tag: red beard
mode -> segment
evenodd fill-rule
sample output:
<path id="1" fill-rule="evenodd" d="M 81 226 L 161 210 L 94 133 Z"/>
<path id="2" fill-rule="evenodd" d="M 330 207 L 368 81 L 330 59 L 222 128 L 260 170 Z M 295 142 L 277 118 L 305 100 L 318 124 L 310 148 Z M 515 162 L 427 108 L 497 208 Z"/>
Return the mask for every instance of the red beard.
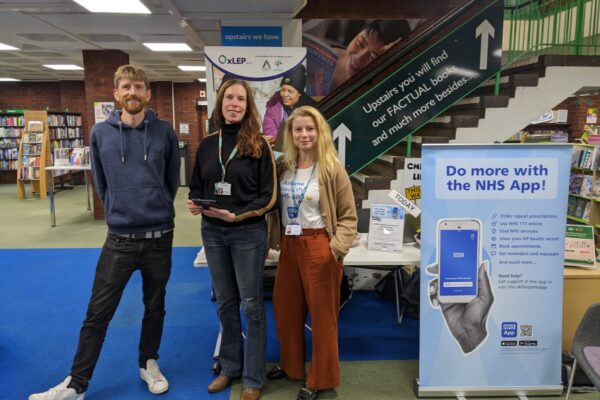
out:
<path id="1" fill-rule="evenodd" d="M 148 103 L 147 101 L 143 100 L 138 97 L 134 96 L 129 96 L 120 100 L 120 104 L 125 111 L 130 114 L 134 115 L 140 113 L 145 107 Z M 137 100 L 137 103 L 129 103 L 129 100 Z"/>

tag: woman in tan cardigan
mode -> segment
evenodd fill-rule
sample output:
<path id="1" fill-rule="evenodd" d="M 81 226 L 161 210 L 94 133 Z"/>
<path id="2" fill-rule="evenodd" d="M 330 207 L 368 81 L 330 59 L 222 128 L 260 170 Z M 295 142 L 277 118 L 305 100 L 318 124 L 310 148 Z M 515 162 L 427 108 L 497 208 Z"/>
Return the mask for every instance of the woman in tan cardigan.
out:
<path id="1" fill-rule="evenodd" d="M 314 107 L 304 106 L 295 110 L 289 117 L 284 134 L 283 157 L 278 167 L 281 199 L 279 218 L 273 218 L 275 227 L 281 229 L 281 234 L 272 233 L 281 240 L 281 251 L 275 284 L 273 301 L 277 331 L 280 343 L 280 365 L 268 373 L 268 377 L 274 379 L 287 377 L 300 380 L 305 379 L 305 357 L 304 326 L 308 312 L 311 318 L 313 346 L 312 363 L 304 386 L 298 394 L 298 400 L 311 400 L 317 398 L 319 390 L 333 388 L 339 385 L 340 380 L 338 350 L 338 333 L 337 322 L 339 306 L 340 285 L 343 274 L 343 260 L 356 234 L 357 219 L 355 205 L 349 177 L 337 157 L 330 129 L 324 117 Z"/>

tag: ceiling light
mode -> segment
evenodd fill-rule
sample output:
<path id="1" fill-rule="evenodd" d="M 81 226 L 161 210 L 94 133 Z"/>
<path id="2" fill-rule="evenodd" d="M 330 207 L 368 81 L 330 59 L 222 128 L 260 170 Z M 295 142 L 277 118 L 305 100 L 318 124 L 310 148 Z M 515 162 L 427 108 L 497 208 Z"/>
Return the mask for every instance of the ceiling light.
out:
<path id="1" fill-rule="evenodd" d="M 7 78 L 5 76 L 4 78 L 0 77 L 0 81 L 20 81 L 20 79 L 11 78 Z"/>
<path id="2" fill-rule="evenodd" d="M 178 68 L 183 71 L 206 71 L 206 66 L 197 66 L 183 65 L 179 65 Z"/>
<path id="3" fill-rule="evenodd" d="M 52 64 L 48 65 L 44 65 L 44 67 L 56 70 L 83 70 L 83 68 L 76 65 L 70 64 Z"/>
<path id="4" fill-rule="evenodd" d="M 151 11 L 143 4 L 138 0 L 104 0 L 100 1 L 94 0 L 73 0 L 91 12 L 98 13 L 126 13 L 147 14 L 151 14 Z"/>
<path id="5" fill-rule="evenodd" d="M 18 48 L 8 45 L 1 43 L 0 44 L 0 50 L 19 50 Z"/>
<path id="6" fill-rule="evenodd" d="M 143 43 L 143 45 L 153 51 L 193 51 L 186 43 Z"/>
<path id="7" fill-rule="evenodd" d="M 205 78 L 199 78 L 198 81 L 201 82 L 205 82 L 208 80 Z"/>

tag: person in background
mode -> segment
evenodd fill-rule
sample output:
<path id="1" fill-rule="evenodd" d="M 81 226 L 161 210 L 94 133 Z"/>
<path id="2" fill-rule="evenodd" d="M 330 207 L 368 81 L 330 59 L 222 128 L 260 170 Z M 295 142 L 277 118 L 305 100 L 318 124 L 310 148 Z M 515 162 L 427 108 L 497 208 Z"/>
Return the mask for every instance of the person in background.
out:
<path id="1" fill-rule="evenodd" d="M 273 302 L 277 332 L 280 343 L 280 364 L 268 373 L 267 378 L 278 379 L 286 376 L 300 380 L 305 378 L 305 355 L 304 326 L 308 312 L 310 316 L 313 343 L 312 362 L 305 384 L 298 394 L 298 400 L 315 400 L 320 390 L 337 387 L 340 382 L 337 321 L 340 302 L 340 285 L 343 274 L 343 258 L 348 252 L 357 231 L 357 214 L 349 177 L 339 160 L 333 144 L 331 131 L 324 117 L 313 107 L 305 106 L 295 109 L 288 119 L 284 134 L 283 157 L 277 165 L 280 190 L 280 218 L 272 218 L 272 238 L 280 238 L 281 251 L 275 284 Z M 278 247 L 275 239 L 272 247 Z"/>
<path id="2" fill-rule="evenodd" d="M 263 132 L 271 144 L 274 144 L 275 150 L 280 151 L 282 147 L 282 141 L 279 132 L 282 131 L 289 114 L 296 108 L 306 105 L 314 106 L 318 103 L 304 92 L 306 84 L 306 71 L 304 65 L 299 64 L 283 75 L 280 85 L 280 90 L 272 95 L 266 105 L 266 111 L 262 123 Z"/>
<path id="3" fill-rule="evenodd" d="M 274 157 L 269 144 L 260 133 L 260 118 L 248 82 L 236 79 L 231 79 L 223 83 L 218 93 L 214 112 L 215 124 L 219 130 L 201 141 L 190 183 L 190 189 L 187 207 L 193 215 L 202 214 L 201 232 L 221 324 L 221 340 L 219 358 L 222 368 L 221 373 L 208 386 L 208 392 L 213 393 L 225 390 L 234 379 L 241 377 L 243 382 L 242 400 L 259 400 L 265 380 L 266 334 L 266 318 L 263 300 L 263 277 L 267 238 L 265 214 L 275 205 L 277 192 Z M 246 317 L 246 352 L 243 351 L 240 305 Z M 216 200 L 218 207 L 204 207 L 192 199 Z"/>
<path id="4" fill-rule="evenodd" d="M 336 63 L 329 88 L 329 92 L 335 89 L 384 53 L 404 37 L 412 31 L 408 20 L 375 20 L 367 25 L 364 29 L 357 34 L 348 45 L 346 49 L 338 49 L 339 56 Z"/>
<path id="5" fill-rule="evenodd" d="M 139 370 L 141 379 L 146 382 L 151 393 L 158 394 L 166 392 L 169 386 L 157 363 L 164 322 L 166 286 L 170 276 L 175 211 L 173 205 L 179 182 L 180 160 L 176 135 L 170 123 L 158 119 L 153 111 L 146 108 L 151 96 L 148 78 L 144 70 L 131 64 L 117 68 L 114 79 L 114 98 L 123 109 L 112 111 L 106 121 L 95 124 L 91 132 L 91 151 L 92 171 L 96 190 L 104 205 L 108 234 L 98 261 L 90 300 L 70 374 L 61 384 L 45 392 L 30 395 L 28 400 L 79 400 L 83 399 L 100 353 L 107 329 L 133 271 L 140 269 L 143 285 L 144 314 L 139 345 Z"/>

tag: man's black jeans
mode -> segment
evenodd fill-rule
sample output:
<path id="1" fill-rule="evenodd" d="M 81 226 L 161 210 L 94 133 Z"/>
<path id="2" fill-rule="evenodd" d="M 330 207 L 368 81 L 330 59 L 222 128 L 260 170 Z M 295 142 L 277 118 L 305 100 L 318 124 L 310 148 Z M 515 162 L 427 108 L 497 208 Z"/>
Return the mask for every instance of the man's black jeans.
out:
<path id="1" fill-rule="evenodd" d="M 157 239 L 128 239 L 109 234 L 105 243 L 98 261 L 90 300 L 85 320 L 81 329 L 78 346 L 71 370 L 71 381 L 68 386 L 75 389 L 77 393 L 85 392 L 98 359 L 108 326 L 120 301 L 124 289 L 133 272 L 138 269 L 141 271 L 143 286 L 143 300 L 145 308 L 139 346 L 139 367 L 145 367 L 147 359 L 158 359 L 158 351 L 161 340 L 165 311 L 164 306 L 165 302 L 166 284 L 170 278 L 173 232 L 169 232 Z"/>

